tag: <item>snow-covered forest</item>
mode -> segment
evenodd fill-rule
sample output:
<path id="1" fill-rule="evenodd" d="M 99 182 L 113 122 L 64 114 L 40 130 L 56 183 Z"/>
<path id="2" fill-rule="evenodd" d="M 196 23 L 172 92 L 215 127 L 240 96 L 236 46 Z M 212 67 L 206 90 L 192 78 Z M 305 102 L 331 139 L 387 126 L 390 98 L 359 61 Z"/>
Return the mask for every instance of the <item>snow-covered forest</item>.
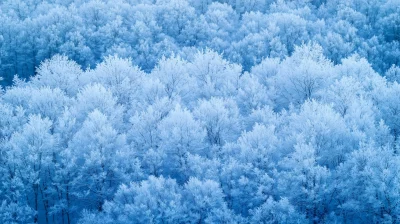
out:
<path id="1" fill-rule="evenodd" d="M 89 224 L 170 223 L 255 223 L 275 224 L 286 223 L 400 223 L 400 0 L 66 0 L 2 0 L 0 4 L 0 73 L 2 88 L 0 95 L 0 223 Z"/>

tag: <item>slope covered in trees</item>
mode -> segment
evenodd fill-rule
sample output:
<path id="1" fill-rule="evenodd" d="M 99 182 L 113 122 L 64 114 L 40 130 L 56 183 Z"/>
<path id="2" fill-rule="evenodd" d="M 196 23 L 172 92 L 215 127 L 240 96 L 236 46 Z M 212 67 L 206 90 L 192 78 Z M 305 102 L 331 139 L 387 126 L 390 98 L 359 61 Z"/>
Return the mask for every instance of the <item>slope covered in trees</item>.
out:
<path id="1" fill-rule="evenodd" d="M 56 54 L 66 55 L 84 68 L 93 68 L 106 56 L 116 54 L 122 57 L 131 57 L 134 64 L 149 72 L 163 55 L 168 56 L 174 53 L 185 57 L 192 57 L 198 49 L 210 48 L 220 53 L 224 52 L 224 57 L 232 62 L 241 64 L 246 71 L 268 57 L 278 57 L 282 59 L 294 52 L 294 46 L 310 41 L 318 43 L 323 47 L 325 56 L 336 64 L 354 53 L 366 58 L 377 72 L 384 74 L 392 65 L 400 66 L 400 5 L 399 0 L 235 0 L 77 0 L 5 0 L 0 2 L 0 73 L 5 79 L 3 85 L 10 85 L 15 73 L 26 79 L 33 75 L 40 62 Z"/>
<path id="2" fill-rule="evenodd" d="M 76 1 L 2 1 L 0 7 L 0 71 L 6 86 L 0 93 L 0 223 L 73 223 L 96 224 L 160 223 L 400 223 L 400 146 L 399 21 L 398 1 L 361 0 L 339 1 L 272 1 L 260 0 L 226 1 L 162 0 Z"/>

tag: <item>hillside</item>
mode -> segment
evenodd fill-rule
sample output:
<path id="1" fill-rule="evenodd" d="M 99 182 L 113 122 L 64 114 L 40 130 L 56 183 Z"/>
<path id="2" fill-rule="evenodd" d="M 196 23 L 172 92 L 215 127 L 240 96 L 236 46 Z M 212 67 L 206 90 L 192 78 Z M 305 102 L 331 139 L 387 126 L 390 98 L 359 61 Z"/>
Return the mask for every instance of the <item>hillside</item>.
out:
<path id="1" fill-rule="evenodd" d="M 238 0 L 234 1 L 188 0 L 133 0 L 99 1 L 70 0 L 66 1 L 9 0 L 0 2 L 0 75 L 4 87 L 0 93 L 0 223 L 97 224 L 160 223 L 400 223 L 400 28 L 400 2 L 396 0 Z"/>

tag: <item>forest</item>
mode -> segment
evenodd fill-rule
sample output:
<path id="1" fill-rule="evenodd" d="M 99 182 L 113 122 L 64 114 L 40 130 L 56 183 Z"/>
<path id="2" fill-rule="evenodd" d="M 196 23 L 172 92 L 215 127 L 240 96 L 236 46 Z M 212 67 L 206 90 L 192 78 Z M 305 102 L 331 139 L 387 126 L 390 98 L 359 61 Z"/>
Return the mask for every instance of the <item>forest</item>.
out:
<path id="1" fill-rule="evenodd" d="M 200 224 L 223 223 L 227 224 L 364 223 L 400 224 L 400 0 L 2 0 L 0 7 L 0 224 L 98 224 L 185 223 Z"/>

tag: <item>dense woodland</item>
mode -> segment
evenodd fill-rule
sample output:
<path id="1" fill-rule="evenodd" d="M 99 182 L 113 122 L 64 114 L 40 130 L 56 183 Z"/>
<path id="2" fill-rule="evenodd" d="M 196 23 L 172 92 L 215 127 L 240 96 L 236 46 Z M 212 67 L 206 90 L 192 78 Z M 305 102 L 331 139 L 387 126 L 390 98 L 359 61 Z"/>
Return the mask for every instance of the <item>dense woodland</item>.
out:
<path id="1" fill-rule="evenodd" d="M 167 223 L 269 223 L 400 223 L 400 0 L 79 0 L 0 0 L 0 74 L 3 88 L 0 93 L 0 223 L 91 224 Z"/>

